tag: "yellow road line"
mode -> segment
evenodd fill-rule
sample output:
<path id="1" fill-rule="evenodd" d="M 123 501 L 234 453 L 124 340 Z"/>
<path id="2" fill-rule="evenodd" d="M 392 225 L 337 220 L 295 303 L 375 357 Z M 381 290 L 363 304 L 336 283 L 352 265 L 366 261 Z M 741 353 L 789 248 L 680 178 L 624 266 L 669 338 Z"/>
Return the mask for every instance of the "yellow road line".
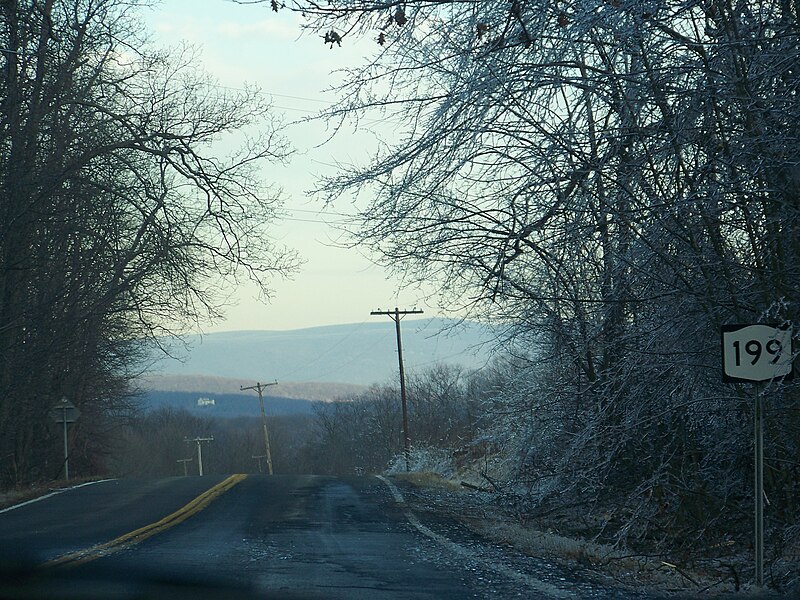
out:
<path id="1" fill-rule="evenodd" d="M 125 534 L 111 541 L 59 556 L 44 563 L 44 567 L 67 566 L 74 566 L 100 558 L 131 547 L 147 539 L 180 523 L 204 509 L 218 497 L 245 479 L 248 475 L 236 474 L 229 477 L 200 495 L 178 510 L 160 520 Z"/>

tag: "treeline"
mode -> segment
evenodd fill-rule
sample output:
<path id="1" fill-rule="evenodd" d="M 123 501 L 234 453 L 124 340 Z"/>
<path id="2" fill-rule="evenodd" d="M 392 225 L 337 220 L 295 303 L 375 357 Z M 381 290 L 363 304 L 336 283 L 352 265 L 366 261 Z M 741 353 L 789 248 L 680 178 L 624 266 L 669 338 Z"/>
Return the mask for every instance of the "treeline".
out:
<path id="1" fill-rule="evenodd" d="M 395 463 L 403 463 L 402 417 L 399 390 L 396 384 L 373 385 L 365 392 L 331 402 L 317 402 L 311 415 L 268 416 L 268 429 L 274 472 L 278 474 L 315 474 L 332 475 L 377 474 L 385 472 Z M 179 409 L 163 407 L 141 413 L 119 431 L 107 464 L 112 473 L 119 476 L 167 476 L 183 474 L 181 459 L 190 458 L 188 473 L 198 473 L 195 443 L 184 440 L 211 436 L 215 439 L 203 447 L 204 473 L 258 472 L 258 458 L 266 453 L 261 419 L 246 417 L 231 419 L 204 417 Z M 496 383 L 484 373 L 466 372 L 457 367 L 442 365 L 410 376 L 407 383 L 409 401 L 409 427 L 415 449 L 441 449 L 449 456 L 452 450 L 468 446 L 485 427 L 484 400 L 492 395 Z M 262 471 L 266 473 L 266 461 L 261 458 Z"/>
<path id="2" fill-rule="evenodd" d="M 403 426 L 399 386 L 394 384 L 375 385 L 364 393 L 344 401 L 320 405 L 315 412 L 315 437 L 307 443 L 315 472 L 326 474 L 349 473 L 382 473 L 396 465 L 400 470 L 405 470 L 403 451 Z M 431 369 L 411 374 L 407 381 L 409 431 L 412 447 L 418 449 L 438 449 L 451 453 L 472 443 L 483 429 L 486 423 L 484 400 L 495 391 L 495 382 L 485 373 L 467 372 L 456 366 L 440 365 Z M 417 465 L 427 469 L 431 466 Z"/>
<path id="3" fill-rule="evenodd" d="M 11 0 L 0 3 L 0 486 L 58 477 L 62 468 L 58 431 L 48 413 L 63 396 L 81 409 L 81 419 L 72 429 L 73 457 L 83 472 L 98 472 L 114 417 L 130 409 L 129 379 L 140 370 L 142 346 L 215 314 L 220 284 L 238 272 L 264 284 L 268 275 L 291 267 L 292 253 L 273 252 L 262 229 L 276 205 L 255 170 L 262 160 L 285 152 L 271 124 L 267 105 L 254 91 L 224 91 L 197 69 L 195 57 L 189 49 L 160 50 L 150 44 L 135 15 L 147 2 L 112 0 Z M 259 138 L 245 140 L 242 152 L 231 159 L 215 157 L 211 142 L 247 127 Z"/>
<path id="4" fill-rule="evenodd" d="M 119 430 L 106 461 L 108 472 L 116 476 L 151 476 L 164 477 L 182 475 L 197 475 L 199 470 L 196 443 L 188 440 L 213 437 L 213 441 L 202 442 L 203 474 L 266 473 L 265 446 L 261 419 L 249 417 L 228 418 L 199 416 L 182 409 L 163 407 L 139 415 Z M 302 474 L 311 472 L 305 458 L 304 448 L 313 431 L 313 419 L 310 415 L 270 416 L 268 426 L 274 472 L 282 474 Z M 183 459 L 188 459 L 185 472 Z"/>

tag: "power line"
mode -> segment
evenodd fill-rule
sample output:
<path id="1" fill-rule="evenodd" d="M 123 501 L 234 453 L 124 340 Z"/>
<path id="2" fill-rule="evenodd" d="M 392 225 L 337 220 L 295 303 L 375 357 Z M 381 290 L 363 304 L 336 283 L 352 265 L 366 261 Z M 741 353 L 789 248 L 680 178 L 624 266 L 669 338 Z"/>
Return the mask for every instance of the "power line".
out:
<path id="1" fill-rule="evenodd" d="M 324 224 L 329 225 L 343 225 L 349 223 L 349 221 L 328 221 L 320 219 L 311 219 L 291 217 L 282 217 L 277 220 L 283 221 Z"/>
<path id="2" fill-rule="evenodd" d="M 263 92 L 266 94 L 276 97 L 312 102 L 330 105 L 334 105 L 336 102 L 326 100 L 309 98 L 300 96 L 282 94 L 271 92 Z"/>
<path id="3" fill-rule="evenodd" d="M 275 97 L 325 104 L 330 106 L 336 104 L 335 101 L 312 98 L 302 96 L 285 94 L 263 90 L 256 86 L 249 88 L 227 85 L 219 83 L 206 82 L 202 82 L 202 85 L 213 88 L 230 90 L 240 92 L 256 91 L 263 94 Z"/>
<path id="4" fill-rule="evenodd" d="M 293 370 L 284 374 L 284 378 L 290 377 L 300 372 L 309 368 L 342 344 L 361 331 L 368 321 L 363 321 L 357 325 L 356 328 L 343 337 L 341 337 L 324 351 L 319 353 L 314 359 L 303 363 Z M 340 366 L 335 366 L 325 371 L 316 373 L 316 377 L 325 376 L 332 372 L 339 370 Z M 381 340 L 377 342 L 358 355 L 353 360 L 358 358 L 371 349 Z"/>
<path id="5" fill-rule="evenodd" d="M 328 214 L 338 216 L 342 216 L 349 217 L 354 216 L 351 214 L 331 211 L 321 210 L 302 209 L 296 208 L 288 208 L 287 211 L 292 212 L 297 212 L 315 214 Z"/>

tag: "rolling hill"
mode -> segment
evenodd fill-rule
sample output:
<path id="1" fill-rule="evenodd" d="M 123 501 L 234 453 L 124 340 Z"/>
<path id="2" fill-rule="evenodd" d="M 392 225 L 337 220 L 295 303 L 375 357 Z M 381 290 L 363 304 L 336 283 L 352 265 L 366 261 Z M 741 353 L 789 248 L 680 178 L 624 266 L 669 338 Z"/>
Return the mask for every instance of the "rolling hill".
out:
<path id="1" fill-rule="evenodd" d="M 258 381 L 315 383 L 320 391 L 333 382 L 360 386 L 393 381 L 398 375 L 395 325 L 388 317 L 374 322 L 320 327 L 286 331 L 243 331 L 216 333 L 189 337 L 187 349 L 172 349 L 179 359 L 161 359 L 152 371 L 157 374 L 236 379 L 251 385 Z M 489 361 L 489 342 L 494 338 L 489 330 L 476 322 L 457 322 L 444 319 L 404 319 L 402 323 L 403 356 L 407 372 L 412 373 L 441 362 L 461 365 L 469 369 L 478 369 Z M 331 399 L 330 395 L 321 398 L 318 393 L 314 399 Z M 309 393 L 307 387 L 300 395 L 304 396 Z M 206 378 L 204 387 L 213 383 Z"/>
<path id="2" fill-rule="evenodd" d="M 253 390 L 241 391 L 240 388 L 253 385 L 253 381 L 208 376 L 155 374 L 140 378 L 139 382 L 141 407 L 147 411 L 165 407 L 184 409 L 194 414 L 215 417 L 232 418 L 244 416 L 261 416 L 257 393 Z M 268 385 L 264 391 L 267 416 L 306 414 L 312 412 L 314 402 L 327 402 L 340 398 L 348 398 L 363 391 L 365 386 L 346 384 L 305 382 L 281 382 L 276 386 Z"/>

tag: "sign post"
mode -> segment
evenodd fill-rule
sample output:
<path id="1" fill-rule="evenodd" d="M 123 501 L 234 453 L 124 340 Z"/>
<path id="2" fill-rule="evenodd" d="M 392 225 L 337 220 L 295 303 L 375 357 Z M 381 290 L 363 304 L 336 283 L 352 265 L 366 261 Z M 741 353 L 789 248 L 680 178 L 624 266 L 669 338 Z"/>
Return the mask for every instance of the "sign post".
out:
<path id="1" fill-rule="evenodd" d="M 722 347 L 723 381 L 738 383 L 760 383 L 778 379 L 785 380 L 791 379 L 793 374 L 792 330 L 788 327 L 755 324 L 757 325 L 726 325 L 722 327 Z M 763 587 L 764 545 L 763 431 L 763 386 L 757 386 L 755 392 L 754 421 L 754 484 L 755 526 L 754 543 L 755 565 L 755 584 L 759 587 Z"/>
<path id="2" fill-rule="evenodd" d="M 763 474 L 764 472 L 763 459 L 763 389 L 756 389 L 755 397 L 754 428 L 755 473 L 754 480 L 755 510 L 754 537 L 755 567 L 755 579 L 757 587 L 763 586 L 764 574 L 764 484 Z"/>
<path id="3" fill-rule="evenodd" d="M 63 423 L 63 443 L 65 480 L 69 481 L 68 423 L 75 423 L 80 415 L 80 410 L 65 397 L 62 398 L 51 410 L 51 416 L 56 423 Z"/>

